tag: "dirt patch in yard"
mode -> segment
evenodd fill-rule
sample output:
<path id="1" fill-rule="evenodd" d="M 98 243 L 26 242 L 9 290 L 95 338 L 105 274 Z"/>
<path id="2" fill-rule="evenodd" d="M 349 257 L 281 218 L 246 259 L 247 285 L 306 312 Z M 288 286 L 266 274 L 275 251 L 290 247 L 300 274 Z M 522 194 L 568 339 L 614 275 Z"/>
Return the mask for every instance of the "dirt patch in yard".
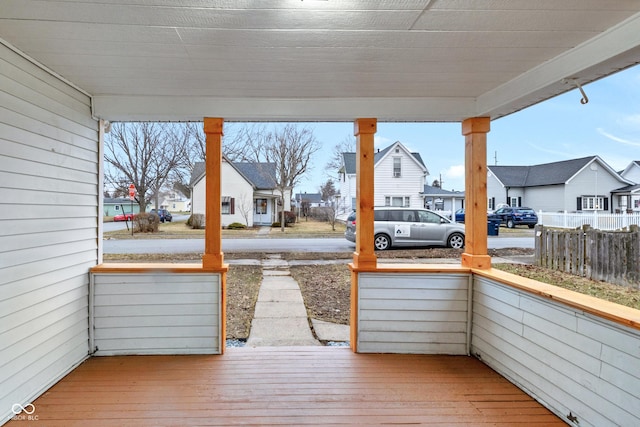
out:
<path id="1" fill-rule="evenodd" d="M 227 338 L 245 340 L 248 338 L 257 300 L 259 287 L 262 279 L 262 269 L 260 266 L 238 265 L 234 265 L 227 277 L 227 313 L 226 328 Z"/>
<path id="2" fill-rule="evenodd" d="M 350 271 L 345 264 L 332 264 L 328 265 L 312 265 L 290 266 L 291 276 L 299 283 L 307 311 L 308 317 L 329 322 L 348 325 L 350 317 L 350 294 L 351 290 L 350 277 Z"/>

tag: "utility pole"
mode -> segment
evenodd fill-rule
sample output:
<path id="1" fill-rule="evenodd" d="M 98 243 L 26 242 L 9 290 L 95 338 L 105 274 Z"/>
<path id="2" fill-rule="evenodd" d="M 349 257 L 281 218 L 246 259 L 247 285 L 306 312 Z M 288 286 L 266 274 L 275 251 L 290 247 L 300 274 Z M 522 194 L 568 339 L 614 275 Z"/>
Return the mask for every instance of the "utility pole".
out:
<path id="1" fill-rule="evenodd" d="M 494 151 L 494 165 L 496 165 L 496 167 L 498 163 L 497 156 L 497 151 Z"/>

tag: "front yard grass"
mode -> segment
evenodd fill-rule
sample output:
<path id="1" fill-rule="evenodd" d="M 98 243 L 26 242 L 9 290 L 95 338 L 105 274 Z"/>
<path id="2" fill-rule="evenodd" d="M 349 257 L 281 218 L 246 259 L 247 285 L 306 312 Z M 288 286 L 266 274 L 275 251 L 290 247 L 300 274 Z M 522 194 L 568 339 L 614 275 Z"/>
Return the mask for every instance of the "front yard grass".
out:
<path id="1" fill-rule="evenodd" d="M 279 227 L 270 228 L 268 236 L 279 238 L 297 238 L 312 237 L 316 238 L 325 237 L 344 237 L 345 223 L 336 223 L 334 231 L 328 222 L 319 221 L 310 219 L 306 220 L 303 219 L 285 228 L 284 234 Z M 205 229 L 193 229 L 186 225 L 186 221 L 174 221 L 159 224 L 159 229 L 157 233 L 135 233 L 132 238 L 130 229 L 105 232 L 103 233 L 105 238 L 123 239 L 159 239 L 205 238 Z M 222 234 L 223 238 L 251 238 L 256 237 L 258 231 L 261 227 L 257 226 L 251 228 L 234 230 L 228 229 L 223 229 Z"/>

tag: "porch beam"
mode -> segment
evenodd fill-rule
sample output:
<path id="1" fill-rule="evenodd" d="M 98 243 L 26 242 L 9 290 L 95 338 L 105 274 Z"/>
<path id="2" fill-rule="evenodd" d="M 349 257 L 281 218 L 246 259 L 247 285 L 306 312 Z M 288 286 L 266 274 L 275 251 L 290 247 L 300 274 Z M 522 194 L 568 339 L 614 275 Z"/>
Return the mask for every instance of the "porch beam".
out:
<path id="1" fill-rule="evenodd" d="M 487 251 L 487 171 L 486 150 L 487 134 L 490 129 L 490 118 L 486 117 L 468 118 L 462 122 L 462 133 L 465 137 L 465 250 L 462 256 L 462 266 L 471 268 L 484 269 L 491 269 L 491 259 Z"/>
<path id="2" fill-rule="evenodd" d="M 354 121 L 354 134 L 356 138 L 356 210 L 357 214 L 356 227 L 356 247 L 353 256 L 354 267 L 358 269 L 368 268 L 375 269 L 377 260 L 374 250 L 374 241 L 373 236 L 374 228 L 374 136 L 377 130 L 377 118 L 361 118 Z"/>
<path id="3" fill-rule="evenodd" d="M 223 268 L 223 258 L 221 232 L 221 179 L 223 122 L 223 118 L 204 118 L 204 130 L 206 137 L 206 162 L 205 166 L 206 174 L 205 189 L 205 252 L 202 259 L 204 269 L 213 269 L 218 270 Z"/>

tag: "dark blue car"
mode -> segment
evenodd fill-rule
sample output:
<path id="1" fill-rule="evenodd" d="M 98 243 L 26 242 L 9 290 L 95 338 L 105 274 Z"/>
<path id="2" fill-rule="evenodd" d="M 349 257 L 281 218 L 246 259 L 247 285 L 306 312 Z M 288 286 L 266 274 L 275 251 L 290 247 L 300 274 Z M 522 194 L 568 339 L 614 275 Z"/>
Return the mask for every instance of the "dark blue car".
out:
<path id="1" fill-rule="evenodd" d="M 530 228 L 534 228 L 538 221 L 538 217 L 533 209 L 526 207 L 501 207 L 492 214 L 488 216 L 488 219 L 493 220 L 500 220 L 501 224 L 505 224 L 509 228 L 513 228 L 518 225 L 526 225 Z"/>

